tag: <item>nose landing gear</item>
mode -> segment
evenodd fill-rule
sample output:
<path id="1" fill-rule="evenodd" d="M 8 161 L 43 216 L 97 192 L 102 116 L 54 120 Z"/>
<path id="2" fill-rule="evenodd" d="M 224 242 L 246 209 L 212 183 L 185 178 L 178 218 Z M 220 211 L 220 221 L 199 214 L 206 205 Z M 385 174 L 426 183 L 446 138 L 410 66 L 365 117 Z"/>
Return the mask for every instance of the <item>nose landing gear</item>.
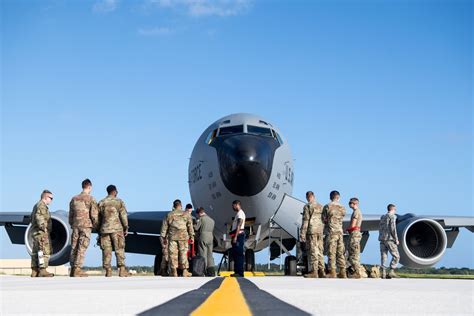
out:
<path id="1" fill-rule="evenodd" d="M 247 249 L 245 252 L 245 271 L 255 272 L 255 254 L 253 249 Z"/>

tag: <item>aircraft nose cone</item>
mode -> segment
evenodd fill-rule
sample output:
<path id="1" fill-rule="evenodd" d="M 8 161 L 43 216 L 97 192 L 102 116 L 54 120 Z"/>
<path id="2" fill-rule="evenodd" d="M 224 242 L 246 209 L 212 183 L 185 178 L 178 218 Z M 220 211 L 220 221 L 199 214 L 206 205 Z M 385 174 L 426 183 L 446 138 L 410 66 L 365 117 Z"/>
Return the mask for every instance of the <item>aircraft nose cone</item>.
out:
<path id="1" fill-rule="evenodd" d="M 267 184 L 271 175 L 274 153 L 279 144 L 274 138 L 245 134 L 224 137 L 219 141 L 212 144 L 217 150 L 221 177 L 227 189 L 238 196 L 252 196 L 261 192 Z"/>

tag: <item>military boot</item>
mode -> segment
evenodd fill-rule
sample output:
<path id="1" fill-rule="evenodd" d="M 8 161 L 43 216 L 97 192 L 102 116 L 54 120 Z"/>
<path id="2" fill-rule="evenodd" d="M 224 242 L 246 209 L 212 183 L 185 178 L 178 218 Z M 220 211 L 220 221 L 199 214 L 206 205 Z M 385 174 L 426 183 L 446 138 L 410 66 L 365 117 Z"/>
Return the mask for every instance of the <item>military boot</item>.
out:
<path id="1" fill-rule="evenodd" d="M 178 277 L 177 269 L 175 268 L 171 268 L 170 271 L 169 276 L 174 277 Z"/>
<path id="2" fill-rule="evenodd" d="M 105 277 L 112 277 L 112 268 L 106 268 L 105 271 Z"/>
<path id="3" fill-rule="evenodd" d="M 119 277 L 129 277 L 130 275 L 130 273 L 126 270 L 125 266 L 121 266 L 120 268 L 119 266 Z"/>
<path id="4" fill-rule="evenodd" d="M 72 269 L 71 272 L 70 276 L 73 277 L 88 277 L 87 273 L 83 272 L 79 267 L 76 267 Z"/>
<path id="5" fill-rule="evenodd" d="M 318 278 L 318 274 L 316 270 L 313 270 L 309 273 L 304 275 L 304 278 Z"/>
<path id="6" fill-rule="evenodd" d="M 216 276 L 216 272 L 214 267 L 210 267 L 208 268 L 207 268 L 206 272 L 206 276 L 211 277 L 212 277 Z"/>
<path id="7" fill-rule="evenodd" d="M 346 270 L 344 269 L 340 269 L 339 273 L 337 275 L 338 278 L 346 279 L 347 277 Z"/>
<path id="8" fill-rule="evenodd" d="M 354 271 L 356 272 L 352 273 L 351 278 L 356 279 L 360 279 L 361 277 L 360 273 L 358 272 L 360 271 Z"/>
<path id="9" fill-rule="evenodd" d="M 382 269 L 381 278 L 383 279 L 387 279 L 387 276 L 386 269 Z"/>
<path id="10" fill-rule="evenodd" d="M 183 269 L 183 277 L 191 277 L 192 275 L 193 274 L 189 272 L 188 269 Z"/>
<path id="11" fill-rule="evenodd" d="M 32 268 L 31 278 L 32 277 L 38 277 L 39 273 L 39 268 Z"/>
<path id="12" fill-rule="evenodd" d="M 38 277 L 53 277 L 54 275 L 53 273 L 49 273 L 46 269 L 47 268 L 40 268 L 39 270 Z"/>
<path id="13" fill-rule="evenodd" d="M 389 274 L 388 272 L 388 277 L 391 278 L 401 278 L 395 273 L 395 269 L 390 269 Z"/>
<path id="14" fill-rule="evenodd" d="M 319 269 L 318 272 L 318 277 L 321 278 L 325 278 L 326 276 L 324 269 Z"/>
<path id="15" fill-rule="evenodd" d="M 163 276 L 168 276 L 168 267 L 166 266 L 163 267 L 163 265 L 160 270 L 160 275 Z"/>
<path id="16" fill-rule="evenodd" d="M 160 275 L 163 276 L 168 276 L 168 266 L 167 262 L 163 261 L 160 268 Z"/>
<path id="17" fill-rule="evenodd" d="M 326 278 L 336 278 L 337 276 L 336 271 L 332 270 L 331 269 L 327 275 L 326 273 Z"/>

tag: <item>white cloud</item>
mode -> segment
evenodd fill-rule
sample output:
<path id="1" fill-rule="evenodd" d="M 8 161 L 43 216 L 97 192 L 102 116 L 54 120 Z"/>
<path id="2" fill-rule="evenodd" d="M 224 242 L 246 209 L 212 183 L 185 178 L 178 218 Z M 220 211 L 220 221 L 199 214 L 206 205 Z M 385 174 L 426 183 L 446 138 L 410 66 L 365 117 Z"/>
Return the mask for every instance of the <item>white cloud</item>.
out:
<path id="1" fill-rule="evenodd" d="M 93 11 L 97 13 L 108 13 L 112 12 L 116 10 L 118 5 L 119 0 L 98 0 L 93 6 Z"/>
<path id="2" fill-rule="evenodd" d="M 142 36 L 165 36 L 170 34 L 173 33 L 173 30 L 167 27 L 156 27 L 152 28 L 142 28 L 138 29 L 138 34 Z"/>
<path id="3" fill-rule="evenodd" d="M 182 10 L 188 15 L 196 17 L 217 16 L 221 17 L 232 16 L 244 13 L 251 7 L 251 0 L 148 0 L 148 4 L 164 8 Z"/>

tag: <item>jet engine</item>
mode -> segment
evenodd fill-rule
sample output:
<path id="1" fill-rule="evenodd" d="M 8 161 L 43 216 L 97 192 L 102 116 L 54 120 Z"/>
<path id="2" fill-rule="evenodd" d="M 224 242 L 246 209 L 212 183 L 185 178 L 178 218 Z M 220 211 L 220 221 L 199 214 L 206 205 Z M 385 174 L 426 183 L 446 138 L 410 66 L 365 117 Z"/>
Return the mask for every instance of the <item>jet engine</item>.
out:
<path id="1" fill-rule="evenodd" d="M 52 227 L 50 234 L 51 239 L 52 253 L 50 257 L 49 264 L 55 266 L 61 265 L 69 262 L 71 248 L 70 244 L 71 240 L 71 231 L 70 227 L 68 223 L 68 214 L 64 211 L 55 211 L 57 212 L 51 213 Z M 30 223 L 26 229 L 25 234 L 25 244 L 28 252 L 31 256 L 32 251 L 33 243 L 32 227 Z"/>
<path id="2" fill-rule="evenodd" d="M 400 259 L 400 263 L 406 266 L 417 268 L 425 268 L 430 267 L 437 263 L 443 256 L 447 247 L 447 235 L 443 227 L 437 221 L 430 219 L 417 217 L 409 214 L 399 218 L 397 225 L 397 231 L 400 244 L 399 247 Z"/>

